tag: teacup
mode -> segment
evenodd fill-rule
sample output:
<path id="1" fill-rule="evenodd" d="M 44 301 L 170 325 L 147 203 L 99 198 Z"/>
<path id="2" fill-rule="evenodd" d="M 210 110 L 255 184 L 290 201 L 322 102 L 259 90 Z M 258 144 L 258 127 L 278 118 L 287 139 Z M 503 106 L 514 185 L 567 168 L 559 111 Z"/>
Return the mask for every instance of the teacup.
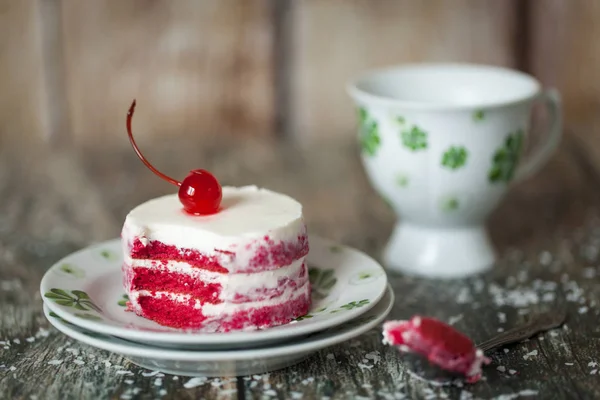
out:
<path id="1" fill-rule="evenodd" d="M 495 260 L 495 253 L 485 228 L 486 219 L 505 195 L 509 185 L 534 173 L 547 161 L 559 143 L 561 134 L 561 110 L 559 94 L 554 90 L 542 90 L 539 82 L 531 76 L 514 70 L 492 66 L 465 64 L 414 64 L 370 72 L 350 83 L 347 88 L 358 109 L 359 135 L 363 163 L 372 185 L 397 213 L 399 219 L 383 255 L 386 266 L 393 270 L 430 277 L 462 277 L 490 269 Z M 532 109 L 535 102 L 543 102 L 549 110 L 549 129 L 540 144 L 521 159 L 530 130 Z"/>

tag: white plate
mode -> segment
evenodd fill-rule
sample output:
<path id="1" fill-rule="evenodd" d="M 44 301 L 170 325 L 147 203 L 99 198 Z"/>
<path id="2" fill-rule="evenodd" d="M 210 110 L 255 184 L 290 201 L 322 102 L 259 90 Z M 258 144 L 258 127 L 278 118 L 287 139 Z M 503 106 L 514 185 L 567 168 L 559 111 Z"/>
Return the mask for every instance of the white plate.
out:
<path id="1" fill-rule="evenodd" d="M 166 327 L 126 311 L 121 269 L 122 260 L 120 240 L 113 240 L 86 248 L 68 256 L 51 267 L 43 277 L 40 288 L 45 304 L 63 319 L 91 331 L 143 342 L 148 344 L 180 348 L 187 345 L 196 348 L 203 346 L 226 348 L 245 347 L 287 340 L 292 337 L 330 328 L 355 318 L 369 310 L 384 295 L 387 282 L 387 277 L 381 265 L 362 252 L 316 237 L 310 237 L 311 250 L 307 258 L 311 282 L 313 287 L 312 306 L 309 314 L 285 325 L 257 331 L 240 331 L 225 333 L 209 333 L 180 330 Z"/>
<path id="2" fill-rule="evenodd" d="M 264 348 L 224 351 L 204 351 L 176 350 L 153 347 L 115 337 L 92 332 L 61 319 L 44 304 L 44 313 L 52 325 L 65 334 L 86 344 L 125 356 L 132 362 L 145 368 L 159 370 L 166 373 L 191 376 L 237 376 L 264 373 L 296 364 L 318 350 L 349 340 L 366 332 L 381 323 L 389 313 L 394 303 L 394 295 L 392 289 L 388 287 L 383 298 L 372 308 L 361 317 L 331 329 L 296 338 L 293 343 Z"/>

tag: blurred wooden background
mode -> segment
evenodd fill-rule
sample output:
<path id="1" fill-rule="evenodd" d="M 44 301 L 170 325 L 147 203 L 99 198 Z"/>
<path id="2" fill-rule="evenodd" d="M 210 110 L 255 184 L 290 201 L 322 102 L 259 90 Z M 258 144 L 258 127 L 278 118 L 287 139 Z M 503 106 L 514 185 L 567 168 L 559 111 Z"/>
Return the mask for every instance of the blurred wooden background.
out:
<path id="1" fill-rule="evenodd" d="M 304 140 L 353 135 L 354 109 L 344 91 L 345 81 L 368 68 L 415 61 L 469 61 L 514 67 L 536 75 L 544 84 L 558 87 L 563 94 L 567 126 L 592 126 L 600 119 L 600 1 L 594 0 L 370 0 L 0 0 L 0 135 L 44 137 L 47 141 L 67 141 L 86 146 L 109 140 L 129 144 L 123 139 L 125 113 L 132 98 L 139 99 L 134 127 L 141 141 L 183 134 L 213 139 L 224 135 L 282 137 Z"/>

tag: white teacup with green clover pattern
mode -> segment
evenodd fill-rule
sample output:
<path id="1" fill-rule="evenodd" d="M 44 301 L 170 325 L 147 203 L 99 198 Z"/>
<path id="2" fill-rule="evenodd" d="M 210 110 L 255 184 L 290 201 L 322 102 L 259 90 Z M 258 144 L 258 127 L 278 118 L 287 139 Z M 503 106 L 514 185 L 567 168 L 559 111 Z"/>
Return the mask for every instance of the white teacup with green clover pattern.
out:
<path id="1" fill-rule="evenodd" d="M 534 77 L 514 70 L 491 66 L 464 64 L 416 64 L 370 72 L 351 83 L 347 90 L 358 108 L 359 132 L 363 163 L 372 184 L 400 217 L 384 253 L 385 264 L 392 270 L 431 277 L 461 277 L 481 272 L 493 266 L 495 254 L 484 226 L 486 219 L 503 198 L 510 184 L 531 175 L 543 165 L 558 145 L 561 133 L 561 107 L 558 93 L 553 90 L 545 91 Z M 543 141 L 521 158 L 529 134 L 532 107 L 537 101 L 547 105 L 549 117 L 548 131 Z"/>

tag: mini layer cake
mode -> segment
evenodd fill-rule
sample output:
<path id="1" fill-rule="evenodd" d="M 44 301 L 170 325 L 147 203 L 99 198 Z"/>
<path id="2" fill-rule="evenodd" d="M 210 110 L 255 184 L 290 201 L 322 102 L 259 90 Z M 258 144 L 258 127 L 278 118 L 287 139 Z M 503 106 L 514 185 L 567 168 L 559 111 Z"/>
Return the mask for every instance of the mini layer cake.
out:
<path id="1" fill-rule="evenodd" d="M 253 330 L 284 324 L 308 312 L 310 304 L 310 286 L 305 260 L 309 247 L 301 204 L 287 196 L 253 186 L 240 187 L 223 187 L 221 208 L 218 213 L 205 216 L 193 216 L 184 211 L 176 195 L 169 195 L 151 200 L 136 207 L 127 215 L 122 233 L 124 253 L 124 285 L 129 298 L 129 310 L 165 326 L 211 332 L 225 332 L 233 330 Z"/>

